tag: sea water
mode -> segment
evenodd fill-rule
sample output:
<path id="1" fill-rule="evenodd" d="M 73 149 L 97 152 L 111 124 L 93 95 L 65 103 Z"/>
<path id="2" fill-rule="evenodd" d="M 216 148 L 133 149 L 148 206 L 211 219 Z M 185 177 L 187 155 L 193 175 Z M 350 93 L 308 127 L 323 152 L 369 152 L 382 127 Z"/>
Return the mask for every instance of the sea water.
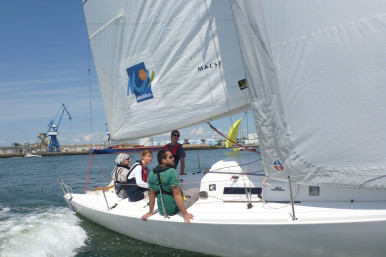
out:
<path id="1" fill-rule="evenodd" d="M 87 155 L 77 155 L 34 158 L 16 158 L 0 159 L 0 257 L 25 256 L 75 256 L 79 257 L 98 256 L 204 256 L 202 254 L 162 247 L 133 239 L 104 228 L 72 212 L 65 203 L 62 190 L 57 181 L 57 177 L 62 178 L 64 182 L 70 186 L 75 193 L 79 193 L 87 187 L 88 189 L 99 186 L 106 186 L 110 181 L 110 174 L 114 166 L 115 153 L 105 155 L 95 155 L 91 158 Z M 209 168 L 217 161 L 225 159 L 234 159 L 253 163 L 261 157 L 247 151 L 235 152 L 225 149 L 218 150 L 194 150 L 186 151 L 186 172 L 190 173 Z M 153 161 L 149 166 L 150 169 L 157 166 L 156 152 Z M 140 158 L 140 153 L 131 154 L 132 162 Z"/>

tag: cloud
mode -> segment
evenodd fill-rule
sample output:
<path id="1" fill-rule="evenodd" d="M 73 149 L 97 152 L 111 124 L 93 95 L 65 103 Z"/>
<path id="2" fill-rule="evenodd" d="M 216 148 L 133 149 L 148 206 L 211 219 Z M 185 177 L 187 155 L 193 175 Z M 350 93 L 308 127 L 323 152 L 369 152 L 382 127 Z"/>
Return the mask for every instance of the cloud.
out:
<path id="1" fill-rule="evenodd" d="M 205 128 L 205 126 L 201 126 L 197 127 L 193 127 L 189 132 L 187 137 L 188 137 L 191 139 L 198 139 L 207 138 L 205 139 L 212 138 L 217 138 L 221 137 L 218 133 L 209 128 Z M 220 132 L 226 135 L 229 132 L 222 132 L 222 131 Z"/>
<path id="2" fill-rule="evenodd" d="M 66 77 L 68 78 L 59 78 L 51 79 L 53 78 L 45 79 L 26 80 L 14 81 L 6 82 L 2 82 L 0 83 L 0 87 L 6 87 L 13 86 L 11 87 L 20 86 L 29 86 L 33 85 L 50 84 L 65 82 L 68 82 L 79 81 L 83 79 L 80 77 L 74 77 L 70 78 Z"/>
<path id="3" fill-rule="evenodd" d="M 93 143 L 97 142 L 99 143 L 104 136 L 104 133 L 99 132 L 95 132 L 95 133 L 88 134 L 83 136 L 84 141 L 88 142 L 89 143 Z"/>
<path id="4" fill-rule="evenodd" d="M 94 134 L 90 134 L 83 136 L 83 139 L 88 142 L 91 142 L 92 140 L 95 136 Z"/>
<path id="5" fill-rule="evenodd" d="M 204 135 L 208 133 L 206 132 L 205 132 L 203 127 L 201 126 L 197 129 L 196 134 L 199 135 Z"/>
<path id="6" fill-rule="evenodd" d="M 206 133 L 204 127 L 200 126 L 199 128 L 193 128 L 189 133 L 190 136 L 203 136 L 209 133 L 207 131 Z"/>

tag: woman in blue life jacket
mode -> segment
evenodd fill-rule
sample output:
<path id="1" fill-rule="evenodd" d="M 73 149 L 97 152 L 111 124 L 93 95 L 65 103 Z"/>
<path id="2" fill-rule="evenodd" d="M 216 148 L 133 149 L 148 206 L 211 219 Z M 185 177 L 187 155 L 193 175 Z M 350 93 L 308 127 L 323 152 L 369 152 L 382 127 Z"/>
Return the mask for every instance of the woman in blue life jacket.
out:
<path id="1" fill-rule="evenodd" d="M 113 183 L 114 183 L 115 188 L 115 192 L 119 198 L 127 198 L 126 189 L 125 190 L 127 178 L 130 170 L 131 160 L 129 155 L 124 153 L 120 153 L 116 158 L 115 161 L 117 164 L 111 174 Z"/>
<path id="2" fill-rule="evenodd" d="M 136 162 L 132 167 L 127 178 L 127 182 L 126 191 L 129 201 L 133 202 L 141 200 L 145 198 L 145 194 L 147 194 L 148 190 L 147 178 L 149 173 L 146 166 L 151 163 L 153 155 L 151 151 L 147 150 L 144 150 L 141 155 L 141 160 L 136 161 Z"/>

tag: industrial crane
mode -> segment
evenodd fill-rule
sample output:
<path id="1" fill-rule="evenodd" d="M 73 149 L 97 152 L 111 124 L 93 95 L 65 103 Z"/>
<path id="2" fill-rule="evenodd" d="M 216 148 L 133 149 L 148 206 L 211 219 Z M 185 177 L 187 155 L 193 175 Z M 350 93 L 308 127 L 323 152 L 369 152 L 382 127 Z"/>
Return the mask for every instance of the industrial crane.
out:
<path id="1" fill-rule="evenodd" d="M 53 120 L 52 119 L 48 125 L 49 129 L 48 130 L 47 135 L 51 137 L 50 139 L 48 152 L 59 152 L 60 150 L 60 145 L 57 137 L 59 133 L 58 131 L 63 116 L 65 112 L 67 113 L 70 120 L 72 119 L 70 114 L 64 104 L 62 104 L 62 105 L 59 109 Z M 58 122 L 57 125 L 56 125 L 54 121 L 60 112 L 61 112 L 61 114 Z"/>

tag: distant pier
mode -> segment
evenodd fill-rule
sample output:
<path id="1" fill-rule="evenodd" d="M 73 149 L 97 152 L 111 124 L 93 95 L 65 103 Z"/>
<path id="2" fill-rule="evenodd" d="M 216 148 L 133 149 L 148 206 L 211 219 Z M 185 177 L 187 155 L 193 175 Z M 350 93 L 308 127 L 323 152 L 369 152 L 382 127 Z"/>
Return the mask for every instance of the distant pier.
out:
<path id="1" fill-rule="evenodd" d="M 83 151 L 81 152 L 41 152 L 35 153 L 33 154 L 39 155 L 43 157 L 55 156 L 74 155 L 85 155 L 90 153 L 87 151 Z M 27 155 L 23 153 L 2 153 L 1 155 L 0 153 L 0 158 L 11 158 L 24 157 Z"/>
<path id="2" fill-rule="evenodd" d="M 39 155 L 43 157 L 55 156 L 74 155 L 89 155 L 88 145 L 72 145 L 70 146 L 64 146 L 60 149 L 64 149 L 59 152 L 54 152 L 40 151 L 29 146 L 18 146 L 0 147 L 0 158 L 6 158 L 25 157 L 28 152 L 35 155 Z M 224 149 L 224 146 L 212 146 L 201 144 L 196 144 L 192 145 L 183 145 L 185 151 L 194 150 L 205 150 L 220 149 Z"/>

